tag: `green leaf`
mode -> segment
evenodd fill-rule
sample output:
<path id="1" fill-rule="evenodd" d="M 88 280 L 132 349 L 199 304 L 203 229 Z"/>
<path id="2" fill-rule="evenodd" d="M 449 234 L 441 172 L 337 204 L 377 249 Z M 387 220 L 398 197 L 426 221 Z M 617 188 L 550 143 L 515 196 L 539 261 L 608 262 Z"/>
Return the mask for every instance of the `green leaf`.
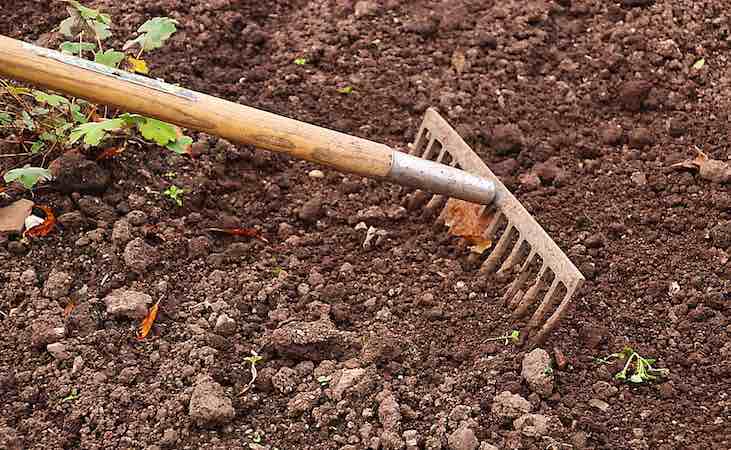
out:
<path id="1" fill-rule="evenodd" d="M 58 139 L 57 138 L 56 134 L 49 132 L 43 132 L 39 137 L 40 140 L 50 142 L 54 142 Z"/>
<path id="2" fill-rule="evenodd" d="M 112 34 L 109 28 L 109 24 L 97 21 L 92 22 L 92 27 L 97 38 L 102 41 L 112 36 Z"/>
<path id="3" fill-rule="evenodd" d="M 176 26 L 179 22 L 167 17 L 157 17 L 146 21 L 137 31 L 142 34 L 135 39 L 125 43 L 122 50 L 126 50 L 137 45 L 144 51 L 150 51 L 162 47 L 165 41 L 168 39 L 177 31 Z"/>
<path id="4" fill-rule="evenodd" d="M 61 401 L 62 403 L 75 400 L 79 398 L 80 398 L 77 388 L 73 388 L 68 396 L 64 397 Z"/>
<path id="5" fill-rule="evenodd" d="M 24 124 L 26 129 L 30 131 L 34 131 L 36 128 L 35 122 L 27 111 L 23 111 L 21 115 L 23 124 Z"/>
<path id="6" fill-rule="evenodd" d="M 0 111 L 0 126 L 3 126 L 8 125 L 12 123 L 13 119 L 10 113 L 4 111 Z"/>
<path id="7" fill-rule="evenodd" d="M 74 55 L 79 55 L 83 51 L 96 51 L 96 44 L 92 43 L 80 42 L 67 42 L 61 43 L 60 48 L 62 52 Z"/>
<path id="8" fill-rule="evenodd" d="M 190 145 L 193 143 L 193 139 L 187 136 L 182 136 L 175 141 L 166 145 L 166 148 L 178 154 L 188 154 Z"/>
<path id="9" fill-rule="evenodd" d="M 347 95 L 352 93 L 353 91 L 353 90 L 352 86 L 347 86 L 337 89 L 337 91 L 338 93 L 345 94 Z"/>
<path id="10" fill-rule="evenodd" d="M 45 147 L 45 143 L 41 140 L 36 140 L 38 141 L 34 141 L 32 145 L 30 150 L 33 154 L 37 153 Z"/>
<path id="11" fill-rule="evenodd" d="M 117 68 L 120 62 L 125 58 L 125 54 L 121 52 L 116 51 L 112 49 L 108 49 L 103 52 L 95 52 L 95 62 L 99 63 L 112 68 Z"/>
<path id="12" fill-rule="evenodd" d="M 643 377 L 639 374 L 635 374 L 631 376 L 629 380 L 630 382 L 640 384 L 638 383 L 643 383 L 644 381 Z"/>
<path id="13" fill-rule="evenodd" d="M 255 355 L 253 356 L 245 357 L 244 360 L 248 362 L 253 366 L 260 362 L 263 358 L 263 357 L 259 355 Z M 170 188 L 173 189 L 171 188 L 176 187 L 174 186 Z"/>
<path id="14" fill-rule="evenodd" d="M 705 59 L 704 58 L 700 58 L 702 59 L 697 60 L 692 66 L 693 69 L 698 70 L 702 69 L 704 67 L 705 63 Z"/>
<path id="15" fill-rule="evenodd" d="M 91 146 L 97 146 L 106 138 L 108 134 L 107 132 L 120 130 L 124 127 L 125 121 L 119 117 L 115 119 L 110 119 L 100 122 L 90 122 L 80 125 L 73 129 L 69 136 L 69 144 L 71 145 L 77 142 L 80 138 L 84 137 L 84 143 Z"/>
<path id="16" fill-rule="evenodd" d="M 65 19 L 60 23 L 59 28 L 59 32 L 64 36 L 68 38 L 74 38 L 75 36 L 74 29 L 77 29 L 79 25 L 78 17 L 72 16 Z"/>
<path id="17" fill-rule="evenodd" d="M 82 18 L 87 19 L 95 20 L 107 24 L 111 24 L 111 18 L 108 14 L 104 14 L 99 11 L 85 6 L 75 0 L 63 0 L 67 3 L 71 4 L 80 14 Z"/>
<path id="18" fill-rule="evenodd" d="M 69 102 L 66 98 L 58 95 L 53 94 L 49 94 L 45 92 L 36 90 L 32 92 L 36 100 L 40 103 L 47 104 L 53 107 L 57 107 L 63 104 L 68 104 Z"/>
<path id="19" fill-rule="evenodd" d="M 174 126 L 172 125 L 155 119 L 147 118 L 145 122 L 138 125 L 138 129 L 144 138 L 155 142 L 161 146 L 165 146 L 171 142 L 175 142 L 177 139 L 177 134 Z"/>
<path id="20" fill-rule="evenodd" d="M 70 104 L 70 109 L 71 115 L 74 121 L 75 122 L 80 124 L 87 123 L 88 121 L 85 115 L 81 112 L 81 108 L 80 105 L 76 104 L 72 104 L 71 106 Z"/>
<path id="21" fill-rule="evenodd" d="M 182 197 L 184 195 L 185 191 L 181 189 L 174 185 L 172 185 L 162 193 L 172 199 L 179 207 L 182 207 L 183 202 Z"/>
<path id="22" fill-rule="evenodd" d="M 41 167 L 37 167 L 25 166 L 26 167 L 9 170 L 4 176 L 5 183 L 10 183 L 17 180 L 25 187 L 30 190 L 40 181 L 47 181 L 53 179 L 52 174 L 48 170 Z"/>
<path id="23" fill-rule="evenodd" d="M 306 58 L 298 58 L 294 60 L 294 64 L 302 66 L 306 65 L 308 61 L 307 60 Z"/>

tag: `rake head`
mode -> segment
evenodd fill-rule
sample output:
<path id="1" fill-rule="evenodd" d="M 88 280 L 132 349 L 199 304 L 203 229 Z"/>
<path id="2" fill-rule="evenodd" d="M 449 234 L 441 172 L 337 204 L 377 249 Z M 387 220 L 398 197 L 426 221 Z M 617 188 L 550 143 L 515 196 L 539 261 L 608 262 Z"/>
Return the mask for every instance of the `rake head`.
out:
<path id="1" fill-rule="evenodd" d="M 475 216 L 470 220 L 483 225 L 480 230 L 483 239 L 496 242 L 486 259 L 474 253 L 469 256 L 473 263 L 481 263 L 480 271 L 484 273 L 495 273 L 502 277 L 513 275 L 514 279 L 504 294 L 503 299 L 512 310 L 512 318 L 516 321 L 531 314 L 530 318 L 522 331 L 521 336 L 528 338 L 533 345 L 540 345 L 558 324 L 585 279 L 568 257 L 460 136 L 435 110 L 430 108 L 426 113 L 414 143 L 410 145 L 410 154 L 452 166 L 494 181 L 496 189 L 495 200 L 488 206 L 471 205 Z M 406 199 L 410 210 L 423 208 L 426 215 L 438 215 L 437 222 L 443 224 L 450 208 L 460 201 L 440 195 L 433 195 L 417 190 Z"/>

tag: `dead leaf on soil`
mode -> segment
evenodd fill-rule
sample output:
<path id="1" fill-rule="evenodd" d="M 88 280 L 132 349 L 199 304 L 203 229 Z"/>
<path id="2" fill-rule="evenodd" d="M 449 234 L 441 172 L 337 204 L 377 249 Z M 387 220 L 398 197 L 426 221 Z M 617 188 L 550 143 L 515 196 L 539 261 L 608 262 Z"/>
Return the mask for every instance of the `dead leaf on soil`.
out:
<path id="1" fill-rule="evenodd" d="M 116 156 L 120 154 L 125 150 L 124 147 L 112 147 L 105 150 L 99 154 L 96 158 L 97 161 L 108 159 Z"/>
<path id="2" fill-rule="evenodd" d="M 48 235 L 54 227 L 56 223 L 55 215 L 50 207 L 43 205 L 39 205 L 38 208 L 44 211 L 46 216 L 42 223 L 26 230 L 23 234 L 24 237 L 42 237 Z"/>
<path id="3" fill-rule="evenodd" d="M 671 168 L 680 170 L 684 169 L 693 170 L 699 170 L 699 175 L 704 179 L 718 183 L 726 183 L 731 182 L 731 165 L 723 161 L 711 159 L 701 150 L 697 150 L 698 154 L 694 159 L 687 160 L 671 165 Z"/>
<path id="4" fill-rule="evenodd" d="M 492 241 L 484 238 L 483 235 L 492 217 L 489 215 L 481 215 L 480 211 L 484 206 L 455 199 L 450 199 L 447 203 L 445 210 L 445 224 L 449 229 L 450 234 L 461 237 L 473 244 L 470 248 L 473 253 L 481 254 L 492 246 Z"/>
<path id="5" fill-rule="evenodd" d="M 63 315 L 64 319 L 67 319 L 70 315 L 74 309 L 76 305 L 74 301 L 69 301 L 65 307 L 64 310 Z"/>
<path id="6" fill-rule="evenodd" d="M 144 319 L 140 325 L 137 337 L 138 341 L 144 340 L 148 335 L 152 328 L 158 312 L 159 304 L 159 299 L 150 309 L 147 315 Z"/>
<path id="7" fill-rule="evenodd" d="M 451 62 L 452 66 L 459 75 L 464 71 L 466 64 L 466 58 L 464 53 L 458 50 L 452 54 Z"/>
<path id="8" fill-rule="evenodd" d="M 145 60 L 135 58 L 128 55 L 127 60 L 130 71 L 136 73 L 145 74 L 149 74 L 149 68 Z"/>
<path id="9" fill-rule="evenodd" d="M 270 243 L 267 239 L 263 237 L 259 231 L 253 228 L 206 228 L 207 231 L 222 233 L 227 234 L 234 236 L 253 237 L 267 243 Z"/>

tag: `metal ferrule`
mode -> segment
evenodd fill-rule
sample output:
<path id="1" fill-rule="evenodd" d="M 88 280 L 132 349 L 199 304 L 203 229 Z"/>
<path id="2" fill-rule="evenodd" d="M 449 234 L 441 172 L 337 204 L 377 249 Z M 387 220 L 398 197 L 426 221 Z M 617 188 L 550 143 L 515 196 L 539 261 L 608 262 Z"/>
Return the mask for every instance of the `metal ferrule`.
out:
<path id="1" fill-rule="evenodd" d="M 475 203 L 487 205 L 491 203 L 495 196 L 495 185 L 493 181 L 447 165 L 424 159 L 394 150 L 391 169 L 386 178 L 399 184 L 406 185 L 436 194 L 440 194 Z"/>

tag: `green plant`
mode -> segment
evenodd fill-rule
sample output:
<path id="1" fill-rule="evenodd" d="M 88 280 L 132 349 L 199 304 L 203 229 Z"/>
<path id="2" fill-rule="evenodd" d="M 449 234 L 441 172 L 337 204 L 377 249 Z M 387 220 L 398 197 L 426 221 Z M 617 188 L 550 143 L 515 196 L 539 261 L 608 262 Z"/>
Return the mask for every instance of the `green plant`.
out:
<path id="1" fill-rule="evenodd" d="M 625 364 L 622 370 L 615 375 L 614 378 L 621 381 L 628 381 L 632 383 L 639 384 L 656 380 L 658 377 L 667 377 L 671 371 L 667 368 L 657 369 L 652 366 L 656 361 L 655 359 L 645 358 L 639 355 L 635 350 L 630 347 L 625 347 L 621 352 L 611 354 L 603 358 L 597 358 L 596 361 L 602 364 L 608 363 L 615 359 L 626 360 Z M 634 373 L 630 373 L 634 363 Z"/>
<path id="2" fill-rule="evenodd" d="M 304 58 L 300 57 L 302 58 L 297 58 L 294 60 L 294 64 L 302 66 L 306 65 L 307 63 L 308 62 L 306 58 Z"/>
<path id="3" fill-rule="evenodd" d="M 508 334 L 501 336 L 486 339 L 489 341 L 497 341 L 504 340 L 504 344 L 507 345 L 511 342 L 514 344 L 518 344 L 520 340 L 520 332 L 517 330 L 510 330 L 512 331 Z"/>
<path id="4" fill-rule="evenodd" d="M 257 377 L 258 373 L 256 367 L 257 364 L 263 360 L 263 357 L 257 354 L 257 352 L 252 350 L 251 352 L 252 356 L 246 357 L 243 359 L 250 364 L 251 379 L 246 387 L 243 391 L 243 393 L 247 392 L 253 385 Z"/>
<path id="5" fill-rule="evenodd" d="M 40 181 L 47 181 L 52 179 L 52 174 L 46 169 L 40 167 L 36 167 L 24 166 L 26 167 L 13 169 L 5 173 L 4 180 L 6 183 L 10 183 L 14 181 L 19 181 L 26 189 L 31 190 Z"/>
<path id="6" fill-rule="evenodd" d="M 258 432 L 254 432 L 252 438 L 252 442 L 259 444 L 263 441 L 263 434 L 261 434 Z"/>
<path id="7" fill-rule="evenodd" d="M 180 207 L 182 207 L 183 202 L 182 198 L 185 192 L 183 189 L 181 189 L 174 185 L 172 185 L 163 192 L 163 194 L 171 199 Z"/>
<path id="8" fill-rule="evenodd" d="M 135 114 L 118 113 L 110 117 L 108 108 L 102 108 L 80 99 L 68 97 L 55 93 L 21 87 L 0 79 L 0 131 L 7 129 L 17 140 L 6 141 L 20 146 L 25 151 L 14 156 L 33 156 L 45 150 L 46 154 L 57 148 L 68 148 L 80 142 L 92 148 L 107 144 L 111 140 L 117 141 L 109 144 L 125 148 L 128 141 L 140 138 L 180 154 L 187 153 L 193 141 L 176 126 L 154 119 Z M 137 29 L 139 35 L 124 44 L 122 51 L 104 47 L 104 42 L 112 36 L 112 19 L 109 15 L 83 5 L 75 0 L 63 0 L 67 5 L 68 17 L 59 24 L 58 30 L 67 40 L 59 46 L 62 52 L 88 59 L 112 68 L 122 68 L 128 71 L 145 74 L 149 72 L 146 61 L 140 59 L 143 53 L 160 48 L 177 30 L 175 20 L 165 17 L 156 17 L 147 21 Z"/>
<path id="9" fill-rule="evenodd" d="M 319 383 L 321 387 L 328 387 L 330 382 L 331 382 L 331 378 L 332 377 L 323 375 L 324 376 L 319 376 L 317 379 L 318 385 Z"/>
<path id="10" fill-rule="evenodd" d="M 63 403 L 70 401 L 76 400 L 76 399 L 80 398 L 79 392 L 76 388 L 72 388 L 72 389 L 69 395 L 63 398 L 61 401 Z"/>
<path id="11" fill-rule="evenodd" d="M 346 87 L 338 88 L 337 91 L 338 93 L 347 95 L 352 93 L 353 91 L 353 87 L 351 86 L 344 86 Z"/>

